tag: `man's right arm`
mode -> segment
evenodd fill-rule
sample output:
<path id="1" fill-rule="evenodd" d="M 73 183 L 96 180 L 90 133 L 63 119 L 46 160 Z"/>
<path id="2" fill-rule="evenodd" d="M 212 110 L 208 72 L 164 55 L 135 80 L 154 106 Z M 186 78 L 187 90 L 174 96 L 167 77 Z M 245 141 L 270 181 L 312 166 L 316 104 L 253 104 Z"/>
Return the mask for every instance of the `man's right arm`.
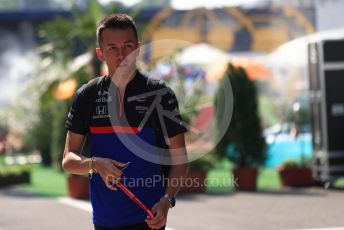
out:
<path id="1" fill-rule="evenodd" d="M 85 135 L 78 134 L 71 131 L 68 131 L 67 133 L 65 146 L 62 163 L 62 167 L 66 172 L 74 174 L 87 174 L 90 170 L 90 164 L 91 158 L 88 158 L 81 155 L 82 148 L 84 144 L 85 140 Z M 122 171 L 119 168 L 127 166 L 127 164 L 106 158 L 94 157 L 93 160 L 93 167 L 100 175 L 103 179 L 107 187 L 113 190 L 117 189 L 110 185 L 118 178 L 122 175 Z"/>
<path id="2" fill-rule="evenodd" d="M 65 147 L 63 157 L 62 166 L 65 171 L 74 174 L 86 174 L 90 171 L 89 164 L 91 159 L 85 157 L 80 154 L 84 144 L 85 140 L 85 137 L 86 136 L 69 131 L 67 133 Z"/>

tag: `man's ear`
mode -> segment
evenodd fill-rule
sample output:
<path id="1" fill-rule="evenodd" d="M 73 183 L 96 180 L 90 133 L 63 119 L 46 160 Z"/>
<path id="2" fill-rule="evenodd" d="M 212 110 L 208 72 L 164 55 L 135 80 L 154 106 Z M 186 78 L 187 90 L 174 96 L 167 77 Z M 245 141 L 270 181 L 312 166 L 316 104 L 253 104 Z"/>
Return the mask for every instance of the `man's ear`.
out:
<path id="1" fill-rule="evenodd" d="M 104 61 L 104 58 L 103 53 L 101 49 L 102 48 L 96 48 L 96 53 L 98 58 L 102 61 Z"/>

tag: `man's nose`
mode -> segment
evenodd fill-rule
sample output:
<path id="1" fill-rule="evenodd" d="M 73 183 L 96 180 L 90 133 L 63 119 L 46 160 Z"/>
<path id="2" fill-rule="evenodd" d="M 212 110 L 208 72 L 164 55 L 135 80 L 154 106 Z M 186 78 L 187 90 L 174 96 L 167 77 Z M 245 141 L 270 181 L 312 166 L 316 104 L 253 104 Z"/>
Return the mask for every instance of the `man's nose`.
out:
<path id="1" fill-rule="evenodd" d="M 124 60 L 124 53 L 122 48 L 119 48 L 118 53 L 118 58 L 122 60 L 123 58 Z"/>
<path id="2" fill-rule="evenodd" d="M 124 60 L 126 58 L 126 54 L 124 48 L 119 48 L 118 55 L 118 56 L 120 60 Z"/>

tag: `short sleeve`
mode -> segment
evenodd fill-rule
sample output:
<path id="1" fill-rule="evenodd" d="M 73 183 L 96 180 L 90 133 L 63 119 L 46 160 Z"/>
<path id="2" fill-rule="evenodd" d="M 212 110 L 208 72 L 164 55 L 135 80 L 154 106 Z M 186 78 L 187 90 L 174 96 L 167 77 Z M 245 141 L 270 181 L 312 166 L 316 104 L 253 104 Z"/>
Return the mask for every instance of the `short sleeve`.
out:
<path id="1" fill-rule="evenodd" d="M 65 128 L 70 131 L 83 135 L 86 135 L 88 132 L 88 128 L 86 122 L 85 114 L 83 110 L 83 106 L 86 106 L 83 104 L 84 98 L 84 93 L 85 85 L 80 88 L 77 91 L 73 99 L 73 101 L 70 109 L 68 115 L 67 119 L 65 123 Z"/>
<path id="2" fill-rule="evenodd" d="M 168 137 L 170 138 L 179 134 L 187 132 L 186 125 L 182 119 L 179 110 L 178 102 L 176 97 L 175 94 L 171 88 L 167 87 L 166 88 L 167 93 L 162 96 L 161 105 L 162 105 L 164 122 L 166 129 Z"/>

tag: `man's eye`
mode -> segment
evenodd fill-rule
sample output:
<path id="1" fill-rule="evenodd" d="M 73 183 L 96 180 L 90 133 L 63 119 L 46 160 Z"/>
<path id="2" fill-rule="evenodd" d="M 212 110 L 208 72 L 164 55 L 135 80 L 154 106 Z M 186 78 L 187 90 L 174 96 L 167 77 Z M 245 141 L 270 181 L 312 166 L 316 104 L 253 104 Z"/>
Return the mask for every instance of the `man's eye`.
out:
<path id="1" fill-rule="evenodd" d="M 109 47 L 109 50 L 115 50 L 117 48 L 115 47 L 111 46 L 113 47 Z"/>
<path id="2" fill-rule="evenodd" d="M 133 45 L 131 44 L 127 44 L 126 47 L 129 48 L 133 48 Z"/>

